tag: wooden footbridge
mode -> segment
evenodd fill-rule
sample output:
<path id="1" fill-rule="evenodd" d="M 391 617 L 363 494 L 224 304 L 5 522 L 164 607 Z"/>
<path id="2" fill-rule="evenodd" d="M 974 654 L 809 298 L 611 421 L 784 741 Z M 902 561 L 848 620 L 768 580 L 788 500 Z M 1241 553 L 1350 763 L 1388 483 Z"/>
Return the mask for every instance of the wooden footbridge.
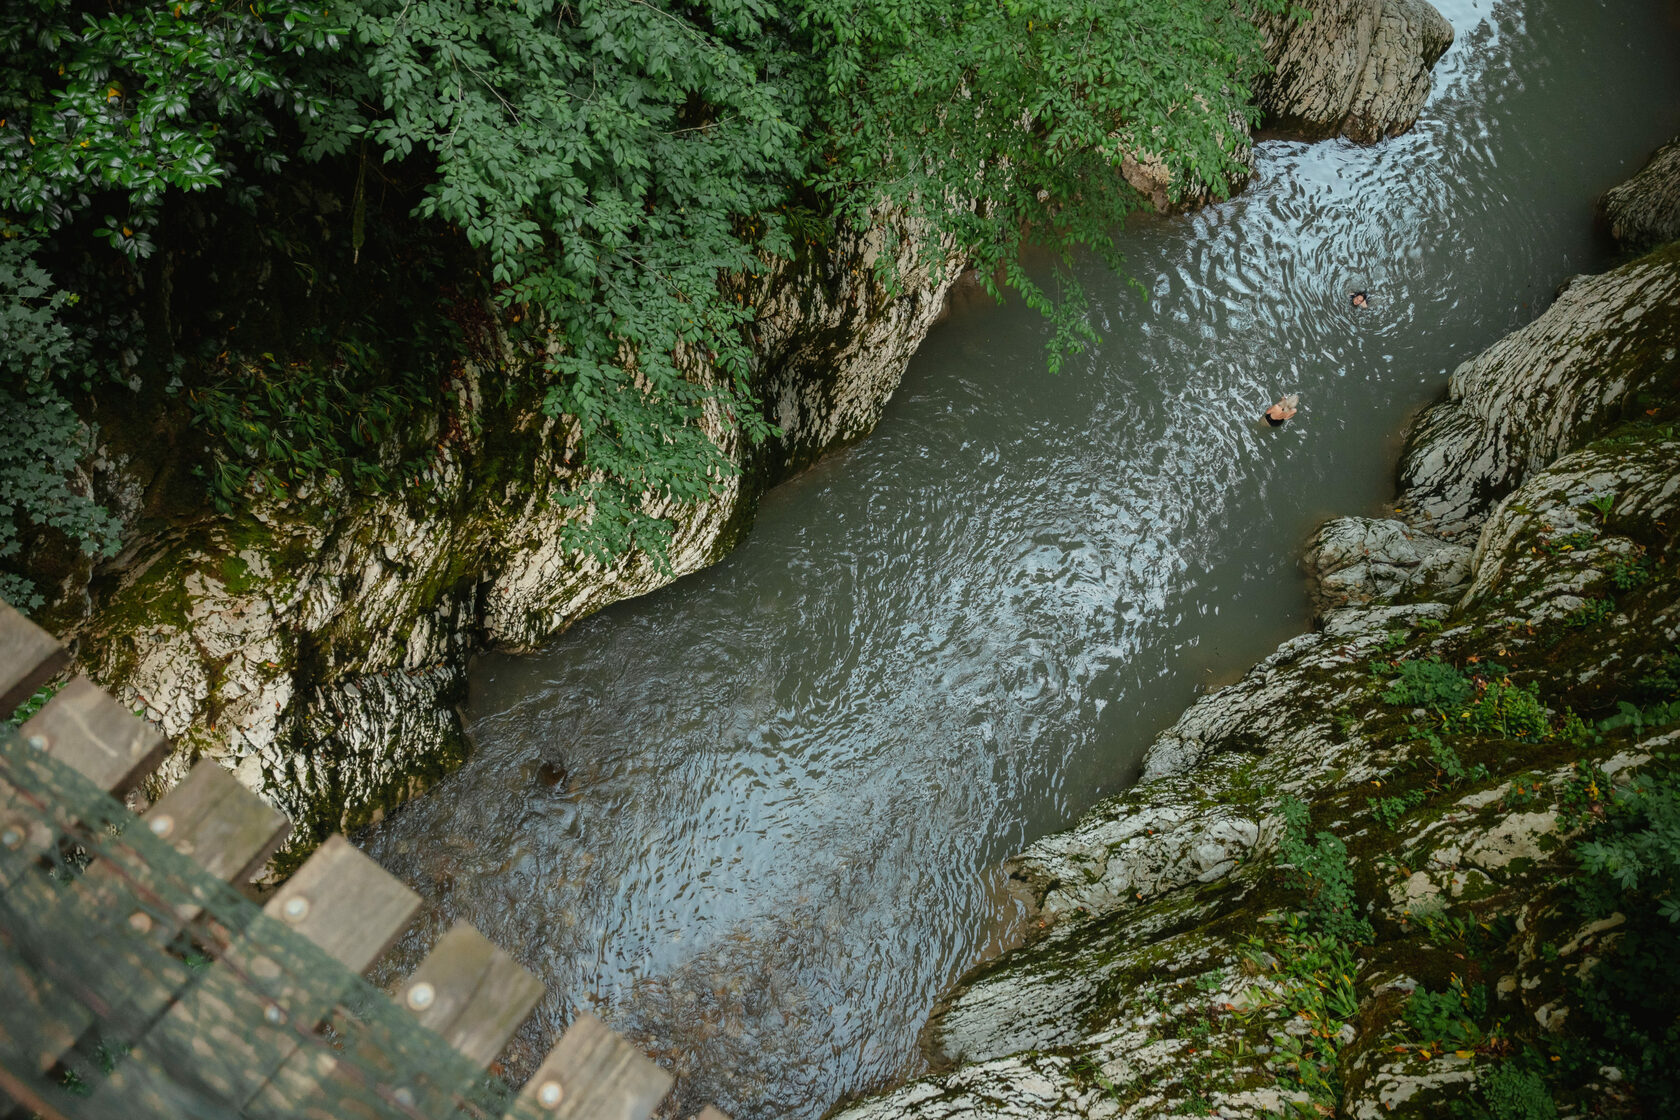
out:
<path id="1" fill-rule="evenodd" d="M 214 762 L 203 761 L 137 818 L 117 800 L 148 776 L 167 752 L 164 735 L 79 676 L 61 689 L 16 733 L 0 722 L 0 1120 L 33 1115 L 50 1120 L 253 1120 L 471 1117 L 477 1120 L 645 1120 L 659 1108 L 674 1083 L 670 1075 L 588 1013 L 578 1016 L 520 1091 L 485 1072 L 544 992 L 540 981 L 466 923 L 456 924 L 393 994 L 377 990 L 360 975 L 403 933 L 422 900 L 340 836 L 328 840 L 260 907 L 237 889 L 263 866 L 288 833 L 289 822 Z M 0 601 L 0 719 L 65 670 L 69 656 L 62 645 Z M 710 1107 L 701 1120 L 728 1120 Z"/>

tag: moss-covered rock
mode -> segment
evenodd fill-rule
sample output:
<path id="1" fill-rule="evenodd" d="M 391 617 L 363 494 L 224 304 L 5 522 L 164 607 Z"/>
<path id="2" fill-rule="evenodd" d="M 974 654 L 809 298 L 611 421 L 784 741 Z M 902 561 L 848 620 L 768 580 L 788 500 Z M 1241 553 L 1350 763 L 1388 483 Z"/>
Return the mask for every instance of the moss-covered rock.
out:
<path id="1" fill-rule="evenodd" d="M 1643 251 L 1680 238 L 1680 137 L 1656 150 L 1644 167 L 1629 180 L 1611 189 L 1600 199 L 1599 207 L 1614 237 L 1628 250 Z"/>
<path id="2" fill-rule="evenodd" d="M 1287 1107 L 1365 1118 L 1439 1116 L 1477 1089 L 1512 1049 L 1488 1032 L 1567 1033 L 1584 973 L 1615 944 L 1617 922 L 1584 923 L 1565 902 L 1570 843 L 1630 773 L 1680 740 L 1680 731 L 1592 730 L 1576 714 L 1607 715 L 1621 697 L 1674 693 L 1680 626 L 1680 447 L 1675 347 L 1680 340 L 1680 253 L 1665 249 L 1603 276 L 1577 281 L 1550 312 L 1459 369 L 1450 398 L 1420 421 L 1408 450 L 1407 522 L 1340 522 L 1322 534 L 1316 554 L 1335 590 L 1315 632 L 1289 640 L 1236 683 L 1201 699 L 1150 747 L 1141 784 L 1098 805 L 1069 831 L 1040 840 L 1008 864 L 1035 909 L 1029 941 L 968 973 L 934 1012 L 923 1041 L 934 1062 L 959 1065 L 843 1112 L 844 1120 L 1010 1115 L 1256 1116 Z M 1321 934 L 1303 917 L 1325 884 L 1302 865 L 1333 851 L 1369 940 Z M 1301 800 L 1320 839 L 1291 838 L 1284 797 Z M 1600 1088 L 1615 1097 L 1613 1070 Z"/>

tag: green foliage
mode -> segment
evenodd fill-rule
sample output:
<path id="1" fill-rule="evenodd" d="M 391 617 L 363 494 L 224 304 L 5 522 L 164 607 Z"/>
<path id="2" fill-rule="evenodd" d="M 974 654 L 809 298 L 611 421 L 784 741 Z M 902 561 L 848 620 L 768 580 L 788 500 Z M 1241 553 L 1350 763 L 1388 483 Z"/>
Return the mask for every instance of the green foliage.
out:
<path id="1" fill-rule="evenodd" d="M 192 0 L 168 3 L 91 6 L 66 0 L 36 0 L 0 6 L 0 206 L 32 232 L 48 233 L 95 206 L 101 192 L 115 192 L 124 199 L 119 212 L 104 212 L 95 234 L 134 259 L 153 249 L 149 232 L 166 189 L 195 191 L 227 183 L 242 159 L 273 171 L 281 159 L 276 118 L 317 113 L 321 103 L 296 77 L 310 52 L 329 50 L 336 44 L 335 30 L 322 5 L 286 0 L 244 0 L 234 5 Z"/>
<path id="2" fill-rule="evenodd" d="M 1460 977 L 1453 976 L 1446 991 L 1435 992 L 1419 987 L 1409 997 L 1404 1014 L 1405 1020 L 1417 1039 L 1431 1050 L 1473 1050 L 1487 1043 L 1489 1032 L 1483 1025 L 1489 1010 L 1488 996 L 1485 985 L 1466 985 Z"/>
<path id="3" fill-rule="evenodd" d="M 212 383 L 190 394 L 195 424 L 209 439 L 210 461 L 208 479 L 217 507 L 226 512 L 253 493 L 282 494 L 299 481 L 321 476 L 342 477 L 362 490 L 387 490 L 418 465 L 398 462 L 403 425 L 427 394 L 411 377 L 390 386 L 391 368 L 377 353 L 347 342 L 338 348 L 340 360 L 329 368 L 299 362 L 282 365 L 270 353 L 248 366 L 228 366 Z"/>
<path id="4" fill-rule="evenodd" d="M 1380 823 L 1390 830 L 1397 830 L 1399 822 L 1404 816 L 1424 801 L 1427 795 L 1423 790 L 1412 790 L 1402 795 L 1385 796 L 1380 798 L 1367 798 L 1367 805 Z"/>
<path id="5" fill-rule="evenodd" d="M 1430 761 L 1436 769 L 1436 783 L 1438 788 L 1449 789 L 1486 780 L 1489 771 L 1481 764 L 1467 766 L 1453 747 L 1436 739 L 1431 746 Z"/>
<path id="6" fill-rule="evenodd" d="M 1392 668 L 1393 681 L 1381 694 L 1381 699 L 1389 705 L 1426 708 L 1441 713 L 1460 708 L 1473 692 L 1473 683 L 1454 667 L 1435 658 L 1402 661 Z"/>
<path id="7" fill-rule="evenodd" d="M 1637 686 L 1640 693 L 1648 697 L 1661 700 L 1680 699 L 1680 652 L 1670 649 L 1659 656 L 1651 668 L 1638 679 Z"/>
<path id="8" fill-rule="evenodd" d="M 1143 198 L 1120 181 L 1126 160 L 1164 164 L 1172 200 L 1203 190 L 1222 197 L 1230 180 L 1246 177 L 1239 121 L 1257 119 L 1244 91 L 1263 66 L 1260 38 L 1238 4 L 1127 0 L 1100 5 L 1060 0 L 988 5 L 946 0 L 912 4 L 897 0 L 803 0 L 796 18 L 817 61 L 815 103 L 827 135 L 814 181 L 854 220 L 862 220 L 881 197 L 928 219 L 928 246 L 946 237 L 968 256 L 989 291 L 1011 286 L 1054 320 L 1050 365 L 1093 336 L 1067 265 L 1076 246 L 1117 262 L 1112 232 Z M 1061 262 L 1059 299 L 1026 272 L 1022 250 L 1042 249 Z M 1260 0 L 1264 10 L 1283 11 L 1283 0 Z"/>
<path id="9" fill-rule="evenodd" d="M 1616 502 L 1616 494 L 1603 494 L 1587 499 L 1587 505 L 1597 512 L 1601 521 L 1606 521 Z"/>
<path id="10" fill-rule="evenodd" d="M 1321 830 L 1309 840 L 1310 814 L 1306 805 L 1298 799 L 1286 796 L 1279 806 L 1286 825 L 1279 846 L 1280 855 L 1291 866 L 1294 885 L 1307 893 L 1307 915 L 1314 928 L 1328 937 L 1341 941 L 1367 943 L 1374 937 L 1369 923 L 1360 916 L 1345 844 L 1331 832 Z"/>
<path id="11" fill-rule="evenodd" d="M 1276 937 L 1250 937 L 1242 952 L 1249 968 L 1270 973 L 1276 986 L 1272 991 L 1252 990 L 1238 1008 L 1238 1015 L 1245 1020 L 1260 1012 L 1275 1019 L 1304 1020 L 1308 1029 L 1301 1035 L 1282 1030 L 1271 1030 L 1272 1051 L 1269 1062 L 1283 1089 L 1303 1092 L 1315 1103 L 1331 1109 L 1340 1102 L 1340 1038 L 1343 1026 L 1357 1015 L 1359 1000 L 1354 981 L 1358 968 L 1352 945 L 1333 935 L 1309 930 L 1301 915 L 1288 915 Z M 1321 1114 L 1309 1108 L 1300 1111 L 1309 1115 Z"/>
<path id="12" fill-rule="evenodd" d="M 1680 1007 L 1674 996 L 1680 985 L 1680 778 L 1666 774 L 1640 776 L 1630 788 L 1617 792 L 1588 838 L 1574 846 L 1580 870 L 1573 880 L 1579 915 L 1590 920 L 1618 912 L 1626 918 L 1612 947 L 1579 980 L 1579 993 L 1591 1048 L 1571 1065 L 1588 1074 L 1604 1063 L 1622 1069 L 1647 1116 L 1680 1113 L 1680 1071 L 1671 1058 L 1680 1048 Z"/>
<path id="13" fill-rule="evenodd" d="M 1615 603 L 1613 599 L 1600 597 L 1586 600 L 1583 605 L 1566 616 L 1563 621 L 1564 626 L 1570 629 L 1584 629 L 1597 625 L 1615 613 Z"/>
<path id="14" fill-rule="evenodd" d="M 1616 793 L 1610 804 L 1608 823 L 1593 839 L 1579 843 L 1574 850 L 1583 875 L 1576 881 L 1583 908 L 1590 917 L 1605 917 L 1629 894 L 1638 894 L 1669 922 L 1680 922 L 1680 789 L 1673 782 L 1653 782 Z"/>
<path id="15" fill-rule="evenodd" d="M 61 531 L 87 556 L 113 556 L 119 544 L 119 524 L 72 480 L 79 459 L 88 449 L 88 433 L 62 392 L 67 383 L 88 386 L 94 375 L 85 344 L 62 323 L 58 313 L 76 297 L 55 287 L 50 276 L 33 261 L 34 242 L 17 239 L 0 241 L 0 431 L 6 434 L 0 441 L 0 565 L 19 562 L 24 533 L 33 527 Z M 0 596 L 26 612 L 40 606 L 45 599 L 31 581 L 19 573 L 0 570 Z"/>
<path id="16" fill-rule="evenodd" d="M 693 504 L 716 493 L 736 469 L 723 449 L 737 432 L 750 443 L 772 433 L 752 394 L 748 328 L 754 314 L 735 278 L 756 274 L 793 248 L 781 210 L 801 175 L 808 111 L 786 71 L 796 60 L 768 5 L 727 0 L 690 9 L 635 0 L 535 1 L 489 5 L 470 0 L 350 0 L 333 11 L 352 28 L 352 43 L 324 78 L 334 96 L 330 112 L 309 126 L 305 154 L 331 154 L 364 134 L 392 161 L 423 157 L 434 171 L 416 212 L 458 228 L 486 256 L 502 302 L 524 309 L 528 343 L 542 355 L 544 409 L 574 422 L 586 474 L 561 500 L 589 512 L 572 525 L 567 543 L 606 561 L 639 545 L 661 555 L 669 529 L 657 503 Z"/>
<path id="17" fill-rule="evenodd" d="M 1599 538 L 1596 530 L 1582 530 L 1566 535 L 1549 537 L 1542 547 L 1549 553 L 1558 554 L 1589 546 Z"/>
<path id="18" fill-rule="evenodd" d="M 1559 826 L 1566 829 L 1577 828 L 1588 821 L 1603 816 L 1613 792 L 1610 778 L 1600 769 L 1577 760 L 1571 764 L 1571 772 L 1565 781 L 1559 796 Z"/>
<path id="19" fill-rule="evenodd" d="M 1612 584 L 1620 591 L 1629 591 L 1645 585 L 1655 577 L 1650 563 L 1642 556 L 1622 556 L 1613 560 L 1609 567 L 1609 574 Z"/>
<path id="20" fill-rule="evenodd" d="M 881 281 L 902 284 L 900 267 L 967 258 L 994 293 L 1013 287 L 1056 321 L 1051 364 L 1091 335 L 1068 266 L 1080 247 L 1114 260 L 1113 229 L 1143 199 L 1119 175 L 1127 159 L 1164 167 L 1170 196 L 1223 191 L 1245 172 L 1248 85 L 1264 65 L 1259 34 L 1237 0 L 1040 0 L 1008 5 L 882 0 L 712 0 L 683 6 L 664 0 L 347 0 L 329 7 L 300 0 L 83 7 L 68 0 L 35 0 L 0 15 L 0 220 L 81 238 L 90 228 L 136 262 L 151 252 L 165 193 L 235 187 L 238 202 L 282 191 L 276 172 L 282 159 L 357 161 L 340 186 L 349 242 L 360 257 L 375 190 L 475 248 L 533 369 L 502 392 L 541 403 L 577 454 L 564 503 L 579 509 L 565 543 L 605 561 L 639 547 L 662 557 L 673 510 L 719 493 L 736 469 L 736 448 L 773 434 L 752 386 L 755 277 L 846 224 L 877 226 L 894 211 L 919 241 L 875 255 Z M 397 417 L 403 405 L 352 379 L 283 407 L 271 376 L 248 388 L 218 380 L 193 401 L 217 448 L 211 486 L 220 503 L 304 471 L 356 473 L 346 416 Z M 1023 268 L 1024 251 L 1044 248 L 1063 270 L 1047 287 Z"/>
<path id="21" fill-rule="evenodd" d="M 1550 720 L 1545 707 L 1539 699 L 1537 686 L 1532 683 L 1526 687 L 1512 685 L 1508 678 L 1502 676 L 1487 681 L 1478 698 L 1466 711 L 1463 717 L 1466 729 L 1479 734 L 1533 743 L 1544 739 L 1550 730 Z M 1497 671 L 1498 667 L 1490 666 L 1490 670 Z"/>
<path id="22" fill-rule="evenodd" d="M 63 686 L 62 684 L 50 684 L 37 690 L 12 713 L 6 721 L 13 728 L 19 727 L 43 707 Z"/>
<path id="23" fill-rule="evenodd" d="M 1508 1059 L 1478 1079 L 1478 1087 L 1491 1120 L 1556 1120 L 1558 1112 L 1551 1094 L 1541 1076 L 1521 1062 Z"/>
<path id="24" fill-rule="evenodd" d="M 1643 737 L 1647 730 L 1659 729 L 1680 721 L 1680 701 L 1654 704 L 1643 707 L 1622 699 L 1618 704 L 1618 713 L 1599 722 L 1599 730 L 1606 732 L 1612 732 L 1625 727 L 1630 728 L 1635 739 Z"/>

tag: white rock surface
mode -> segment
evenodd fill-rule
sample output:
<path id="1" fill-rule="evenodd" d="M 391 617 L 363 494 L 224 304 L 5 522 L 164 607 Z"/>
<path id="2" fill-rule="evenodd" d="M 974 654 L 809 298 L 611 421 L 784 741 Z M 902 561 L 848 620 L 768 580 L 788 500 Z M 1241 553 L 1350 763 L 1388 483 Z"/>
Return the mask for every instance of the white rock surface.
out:
<path id="1" fill-rule="evenodd" d="M 1458 367 L 1450 378 L 1447 401 L 1426 411 L 1410 434 L 1400 473 L 1405 521 L 1446 540 L 1463 543 L 1478 530 L 1490 507 L 1544 465 L 1621 418 L 1640 390 L 1656 381 L 1680 359 L 1680 249 L 1671 247 L 1602 275 L 1574 279 L 1542 316 Z"/>
<path id="2" fill-rule="evenodd" d="M 1676 138 L 1653 154 L 1643 169 L 1627 181 L 1609 190 L 1599 202 L 1613 235 L 1626 249 L 1643 251 L 1680 238 L 1680 138 Z"/>
<path id="3" fill-rule="evenodd" d="M 1262 15 L 1259 22 L 1268 35 L 1267 56 L 1274 71 L 1257 84 L 1256 101 L 1266 115 L 1266 125 L 1313 137 L 1341 134 L 1365 143 L 1403 132 L 1414 123 L 1431 89 L 1431 69 L 1455 38 L 1452 26 L 1427 0 L 1317 0 L 1309 5 L 1313 17 L 1299 24 L 1285 16 Z"/>
<path id="4" fill-rule="evenodd" d="M 1320 611 L 1344 606 L 1422 598 L 1443 598 L 1448 590 L 1468 581 L 1472 551 L 1466 546 L 1447 543 L 1393 519 L 1342 517 L 1326 522 L 1308 543 L 1302 562 L 1310 576 L 1315 603 Z"/>

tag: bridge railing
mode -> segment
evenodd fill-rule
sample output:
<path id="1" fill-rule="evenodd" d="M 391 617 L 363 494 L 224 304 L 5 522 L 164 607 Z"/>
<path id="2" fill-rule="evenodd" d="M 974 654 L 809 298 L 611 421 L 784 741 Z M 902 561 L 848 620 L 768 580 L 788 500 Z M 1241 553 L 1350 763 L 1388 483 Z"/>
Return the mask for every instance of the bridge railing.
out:
<path id="1" fill-rule="evenodd" d="M 422 904 L 420 898 L 339 835 L 324 844 L 260 906 L 239 890 L 284 840 L 290 823 L 218 764 L 205 760 L 138 816 L 117 799 L 148 776 L 168 749 L 162 734 L 81 677 L 57 692 L 18 732 L 0 723 L 0 1110 L 57 1120 L 255 1120 L 467 1117 L 482 1120 L 647 1120 L 669 1093 L 672 1077 L 590 1014 L 580 1014 L 520 1090 L 485 1071 L 543 995 L 540 981 L 466 923 L 457 923 L 394 992 L 380 991 L 362 976 L 399 937 Z M 0 601 L 0 714 L 12 711 L 68 663 L 61 645 Z M 709 1107 L 702 1120 L 727 1120 Z"/>

